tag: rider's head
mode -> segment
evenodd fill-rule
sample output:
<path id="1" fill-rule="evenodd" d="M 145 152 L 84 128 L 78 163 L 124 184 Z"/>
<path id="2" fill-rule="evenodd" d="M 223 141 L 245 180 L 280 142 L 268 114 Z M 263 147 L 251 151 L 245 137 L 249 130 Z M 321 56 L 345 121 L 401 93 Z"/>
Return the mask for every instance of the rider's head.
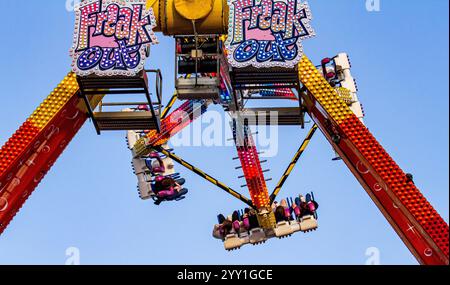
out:
<path id="1" fill-rule="evenodd" d="M 233 223 L 234 221 L 238 221 L 239 219 L 239 215 L 238 211 L 234 211 L 232 215 L 232 219 Z"/>

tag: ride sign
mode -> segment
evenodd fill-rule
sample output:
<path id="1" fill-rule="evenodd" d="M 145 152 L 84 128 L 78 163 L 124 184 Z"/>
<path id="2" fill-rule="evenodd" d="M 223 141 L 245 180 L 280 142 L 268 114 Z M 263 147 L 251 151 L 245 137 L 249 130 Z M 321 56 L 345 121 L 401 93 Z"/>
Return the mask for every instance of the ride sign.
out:
<path id="1" fill-rule="evenodd" d="M 77 75 L 84 76 L 95 74 L 99 76 L 110 76 L 115 75 L 134 76 L 144 68 L 145 61 L 149 55 L 150 46 L 158 42 L 153 30 L 156 26 L 156 20 L 152 9 L 146 9 L 146 0 L 85 0 L 76 6 L 76 19 L 73 46 L 70 51 L 73 62 L 72 69 Z"/>
<path id="2" fill-rule="evenodd" d="M 228 0 L 230 11 L 228 38 L 225 44 L 228 51 L 228 61 L 234 67 L 244 67 L 248 66 L 261 67 L 281 67 L 292 68 L 299 62 L 303 55 L 303 50 L 302 41 L 316 35 L 310 24 L 312 17 L 308 3 L 297 0 Z"/>

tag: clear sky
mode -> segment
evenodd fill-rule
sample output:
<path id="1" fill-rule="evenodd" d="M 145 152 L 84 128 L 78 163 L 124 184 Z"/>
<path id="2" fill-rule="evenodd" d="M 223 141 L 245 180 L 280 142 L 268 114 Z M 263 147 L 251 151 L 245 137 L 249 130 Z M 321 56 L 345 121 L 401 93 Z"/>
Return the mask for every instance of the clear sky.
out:
<path id="1" fill-rule="evenodd" d="M 382 264 L 416 264 L 415 260 L 363 189 L 342 162 L 332 162 L 333 152 L 321 133 L 315 136 L 308 150 L 286 185 L 282 197 L 313 190 L 320 205 L 318 231 L 310 234 L 297 234 L 289 239 L 273 240 L 261 246 L 244 248 L 236 252 L 226 253 L 221 242 L 212 238 L 211 233 L 218 213 L 228 213 L 243 207 L 241 203 L 180 167 L 191 193 L 185 201 L 157 207 L 138 198 L 135 188 L 136 180 L 130 168 L 130 154 L 126 148 L 123 133 L 113 133 L 97 136 L 91 124 L 86 124 L 0 239 L 0 264 L 64 264 L 67 258 L 65 249 L 72 247 L 79 248 L 81 264 L 366 264 L 366 249 L 375 247 L 379 249 Z M 318 36 L 305 42 L 305 51 L 315 62 L 343 51 L 349 53 L 359 88 L 359 96 L 365 107 L 367 124 L 375 136 L 405 171 L 413 173 L 418 186 L 447 222 L 449 211 L 449 132 L 448 1 L 444 0 L 381 0 L 381 12 L 367 12 L 364 0 L 311 0 L 310 4 L 314 17 L 313 24 Z M 66 74 L 70 67 L 69 49 L 71 44 L 74 19 L 73 13 L 66 10 L 65 1 L 0 1 L 4 12 L 0 18 L 2 29 L 0 76 L 2 107 L 0 114 L 0 144 L 4 143 Z M 245 183 L 236 178 L 243 173 L 234 169 L 236 162 L 231 159 L 236 155 L 234 147 L 184 147 L 176 149 L 177 153 L 236 189 Z M 275 180 L 268 185 L 274 186 L 307 131 L 294 128 L 282 128 L 279 133 L 280 147 L 278 156 L 269 159 L 268 165 L 273 170 L 268 176 Z M 163 69 L 165 80 L 165 101 L 173 94 L 173 39 L 159 35 L 162 44 L 153 49 L 148 65 Z"/>

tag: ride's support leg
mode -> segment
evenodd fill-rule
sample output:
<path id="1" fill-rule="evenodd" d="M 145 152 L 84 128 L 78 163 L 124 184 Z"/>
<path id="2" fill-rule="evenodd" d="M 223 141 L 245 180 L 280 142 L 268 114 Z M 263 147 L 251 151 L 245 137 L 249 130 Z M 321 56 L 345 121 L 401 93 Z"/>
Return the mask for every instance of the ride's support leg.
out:
<path id="1" fill-rule="evenodd" d="M 300 80 L 307 90 L 301 94 L 306 104 L 309 113 L 329 141 L 387 219 L 420 263 L 431 264 L 449 264 L 449 229 L 448 225 L 416 187 L 413 182 L 409 181 L 406 175 L 337 93 L 329 84 L 306 56 L 304 56 L 298 66 Z"/>
<path id="2" fill-rule="evenodd" d="M 77 95 L 79 90 L 75 75 L 70 72 L 52 93 L 45 100 L 0 150 L 0 233 L 2 233 L 49 170 L 87 119 L 87 113 L 83 102 Z M 91 100 L 91 105 L 98 105 L 99 95 L 95 101 Z"/>
<path id="3" fill-rule="evenodd" d="M 285 171 L 282 176 L 270 197 L 270 204 L 272 204 L 281 190 L 288 178 L 292 172 L 295 166 L 298 162 L 301 157 L 308 146 L 312 138 L 317 130 L 318 127 L 315 123 L 308 133 L 289 165 Z"/>

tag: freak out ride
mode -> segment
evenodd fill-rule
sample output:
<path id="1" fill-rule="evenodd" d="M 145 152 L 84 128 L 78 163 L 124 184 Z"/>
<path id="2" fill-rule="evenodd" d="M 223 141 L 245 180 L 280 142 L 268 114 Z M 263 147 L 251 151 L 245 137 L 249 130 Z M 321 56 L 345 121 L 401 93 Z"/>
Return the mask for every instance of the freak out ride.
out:
<path id="1" fill-rule="evenodd" d="M 348 56 L 342 53 L 322 60 L 316 67 L 304 53 L 302 42 L 314 36 L 311 11 L 307 2 L 296 0 L 83 0 L 76 8 L 75 30 L 71 50 L 72 70 L 0 150 L 0 233 L 5 229 L 89 117 L 98 134 L 107 131 L 126 131 L 140 198 L 158 204 L 183 200 L 188 193 L 185 180 L 175 171 L 174 164 L 178 163 L 244 203 L 247 209 L 235 211 L 230 217 L 219 215 L 212 235 L 224 242 L 225 249 L 234 250 L 248 244 L 260 244 L 272 238 L 283 238 L 298 232 L 309 232 L 318 228 L 318 204 L 312 192 L 276 203 L 280 191 L 317 130 L 321 132 L 363 187 L 420 264 L 436 265 L 449 263 L 449 227 L 415 186 L 411 175 L 404 173 L 363 124 L 364 113 L 359 102 Z M 250 196 L 246 197 L 173 153 L 168 144 L 171 138 L 205 113 L 211 104 L 219 104 L 232 118 L 233 137 L 242 171 Z M 264 170 L 250 130 L 251 126 L 279 125 L 305 128 L 307 114 L 314 123 L 274 190 L 269 192 Z M 162 77 L 159 69 L 145 69 L 145 62 L 151 55 L 151 46 L 158 43 L 155 31 L 173 37 L 175 44 L 175 94 L 165 104 L 162 92 Z M 250 101 L 268 103 L 269 107 L 249 108 L 246 103 Z M 285 100 L 285 107 L 273 107 L 272 100 Z M 180 107 L 170 112 L 177 100 L 183 101 Z M 276 120 L 270 120 L 273 113 L 277 114 Z"/>

